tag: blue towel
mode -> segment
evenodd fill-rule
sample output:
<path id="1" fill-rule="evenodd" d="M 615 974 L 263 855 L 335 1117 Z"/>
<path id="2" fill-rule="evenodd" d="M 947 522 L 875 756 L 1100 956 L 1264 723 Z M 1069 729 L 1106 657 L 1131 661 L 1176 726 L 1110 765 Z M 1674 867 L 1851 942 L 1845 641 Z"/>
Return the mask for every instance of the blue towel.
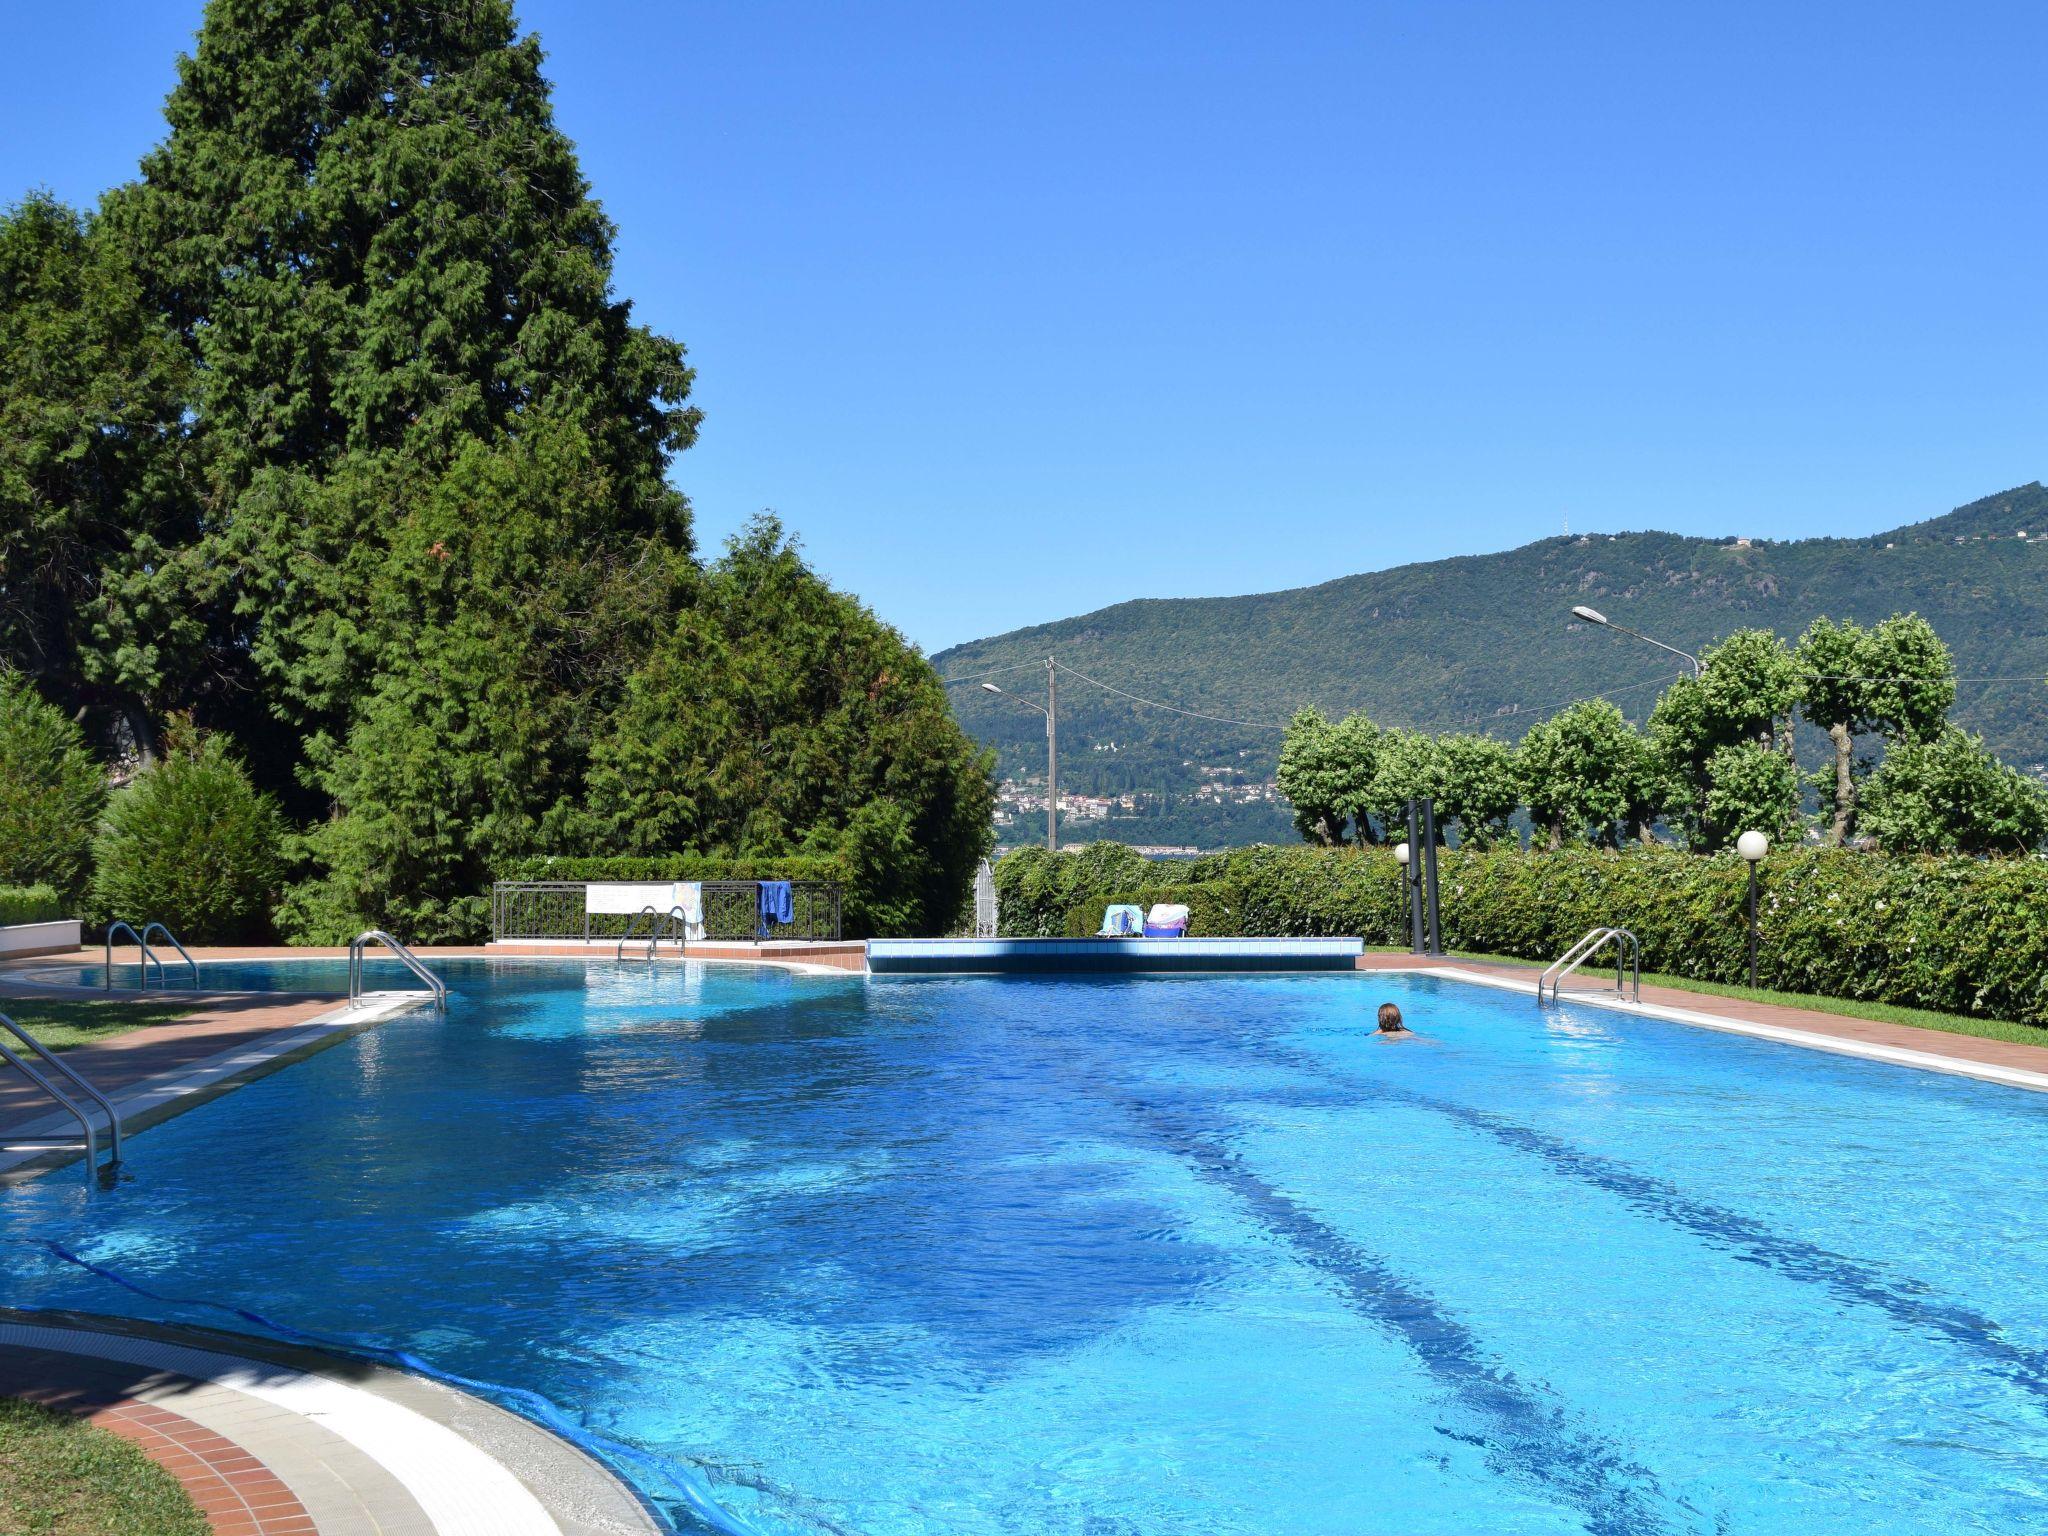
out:
<path id="1" fill-rule="evenodd" d="M 789 925 L 793 920 L 793 896 L 791 883 L 787 881 L 764 881 L 759 883 L 759 931 L 761 937 L 766 938 L 775 924 Z"/>

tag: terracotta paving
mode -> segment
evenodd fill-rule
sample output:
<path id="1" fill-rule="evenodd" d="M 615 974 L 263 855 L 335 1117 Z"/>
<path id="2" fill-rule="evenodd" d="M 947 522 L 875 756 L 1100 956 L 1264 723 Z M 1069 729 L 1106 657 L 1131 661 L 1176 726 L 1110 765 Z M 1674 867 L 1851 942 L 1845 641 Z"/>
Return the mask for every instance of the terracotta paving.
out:
<path id="1" fill-rule="evenodd" d="M 318 1528 L 302 1503 L 266 1464 L 229 1438 L 161 1405 L 126 1395 L 114 1382 L 119 1375 L 83 1369 L 66 1356 L 0 1350 L 0 1393 L 76 1414 L 130 1442 L 175 1476 L 207 1519 L 215 1536 L 317 1536 Z"/>
<path id="2" fill-rule="evenodd" d="M 2048 1074 L 2048 1045 L 2021 1044 L 1843 1016 L 1777 1004 L 1762 1003 L 1646 983 L 1642 988 L 1642 1003 L 1868 1045 L 1875 1045 L 1988 1066 Z M 1449 969 L 1532 985 L 1541 968 L 1533 965 L 1426 957 L 1400 953 L 1368 953 L 1359 959 L 1360 970 Z M 1574 987 L 1567 982 L 1565 997 L 1571 997 Z"/>

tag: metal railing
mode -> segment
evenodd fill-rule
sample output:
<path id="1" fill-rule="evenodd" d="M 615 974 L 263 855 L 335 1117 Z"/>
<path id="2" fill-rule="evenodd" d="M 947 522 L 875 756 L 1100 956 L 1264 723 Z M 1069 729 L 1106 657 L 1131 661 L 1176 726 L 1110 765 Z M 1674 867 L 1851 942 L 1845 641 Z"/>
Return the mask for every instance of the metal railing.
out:
<path id="1" fill-rule="evenodd" d="M 382 929 L 370 929 L 358 934 L 349 944 L 348 996 L 353 999 L 363 995 L 364 952 L 370 943 L 381 943 L 416 977 L 424 983 L 438 1007 L 446 1009 L 447 985 L 423 965 L 403 943 Z"/>
<path id="2" fill-rule="evenodd" d="M 182 944 L 162 922 L 153 921 L 146 924 L 142 930 L 141 941 L 146 943 L 151 934 L 161 934 L 164 940 L 178 953 L 189 969 L 192 984 L 196 989 L 199 984 L 199 969 L 194 959 Z M 159 966 L 161 972 L 162 964 L 160 959 Z"/>
<path id="3" fill-rule="evenodd" d="M 199 987 L 199 970 L 196 962 L 186 949 L 163 923 L 156 921 L 147 922 L 139 933 L 129 923 L 117 921 L 109 925 L 104 940 L 103 985 L 107 991 L 113 988 L 113 953 L 116 935 L 125 932 L 139 949 L 140 988 L 146 989 L 150 983 L 150 965 L 155 964 L 157 984 L 168 988 L 168 977 L 163 959 L 152 950 L 148 941 L 151 934 L 159 932 L 189 968 L 192 987 Z"/>
<path id="4" fill-rule="evenodd" d="M 1546 969 L 1539 978 L 1538 1003 L 1543 1003 L 1547 989 L 1550 1002 L 1559 1002 L 1562 982 L 1609 944 L 1614 945 L 1615 975 L 1614 989 L 1618 997 L 1632 994 L 1634 1001 L 1640 1002 L 1640 945 L 1631 931 L 1617 927 L 1601 927 L 1591 930 Z"/>
<path id="5" fill-rule="evenodd" d="M 121 1159 L 122 1128 L 120 1116 L 109 1099 L 33 1035 L 4 1013 L 0 1013 L 0 1026 L 30 1049 L 45 1066 L 53 1069 L 102 1111 L 107 1119 L 110 1143 L 110 1164 L 117 1165 Z M 99 1167 L 97 1132 L 89 1112 L 37 1067 L 0 1040 L 0 1058 L 17 1068 L 27 1079 L 78 1120 L 83 1132 L 88 1178 L 96 1174 Z"/>
<path id="6" fill-rule="evenodd" d="M 632 918 L 627 930 L 620 938 L 615 948 L 615 960 L 623 960 L 627 944 L 644 940 L 646 947 L 643 958 L 651 961 L 657 955 L 659 943 L 664 936 L 673 938 L 680 953 L 686 946 L 686 929 L 681 907 L 672 907 L 665 914 L 650 904 Z M 648 932 L 644 936 L 637 933 L 640 918 L 653 918 Z"/>
<path id="7" fill-rule="evenodd" d="M 586 888 L 603 882 L 570 881 L 497 882 L 492 889 L 492 935 L 495 940 L 582 942 L 618 941 L 637 925 L 644 929 L 646 910 L 630 914 L 589 913 L 586 908 Z M 790 922 L 761 924 L 758 881 L 702 881 L 706 943 L 769 940 L 837 941 L 841 936 L 841 888 L 836 882 L 791 880 L 792 909 Z"/>

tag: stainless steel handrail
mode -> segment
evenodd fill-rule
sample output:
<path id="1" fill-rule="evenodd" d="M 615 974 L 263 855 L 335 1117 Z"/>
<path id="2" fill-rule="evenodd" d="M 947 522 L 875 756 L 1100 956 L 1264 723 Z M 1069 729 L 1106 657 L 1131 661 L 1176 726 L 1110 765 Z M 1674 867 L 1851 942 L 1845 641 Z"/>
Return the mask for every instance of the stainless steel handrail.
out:
<path id="1" fill-rule="evenodd" d="M 1629 930 L 1611 926 L 1592 929 L 1546 969 L 1539 978 L 1537 1000 L 1543 1003 L 1547 987 L 1550 1002 L 1560 1001 L 1562 982 L 1610 942 L 1615 943 L 1616 991 L 1618 997 L 1632 993 L 1634 1001 L 1640 1002 L 1640 945 L 1635 935 Z M 1624 966 L 1629 971 L 1629 986 L 1624 985 Z"/>
<path id="2" fill-rule="evenodd" d="M 447 993 L 446 983 L 428 970 L 404 944 L 384 930 L 370 929 L 358 934 L 349 944 L 349 996 L 353 999 L 362 995 L 364 952 L 370 942 L 381 942 L 428 988 L 438 1007 L 445 1009 Z"/>
<path id="3" fill-rule="evenodd" d="M 153 954 L 142 935 L 126 922 L 116 920 L 106 930 L 103 969 L 103 983 L 106 990 L 113 990 L 112 970 L 114 941 L 117 932 L 126 932 L 137 945 L 140 952 L 139 969 L 141 973 L 141 988 L 146 989 L 149 979 L 148 965 L 153 962 L 157 965 L 159 982 L 164 982 L 165 975 L 162 961 Z"/>
<path id="4" fill-rule="evenodd" d="M 93 1085 L 36 1037 L 4 1013 L 0 1013 L 0 1026 L 36 1053 L 38 1058 L 59 1073 L 98 1105 L 108 1119 L 111 1162 L 120 1163 L 122 1130 L 120 1116 L 111 1101 Z M 31 1079 L 81 1119 L 86 1126 L 88 1167 L 97 1165 L 96 1139 L 89 1118 L 65 1095 L 1 1041 L 0 1050 Z"/>
<path id="5" fill-rule="evenodd" d="M 153 921 L 145 924 L 140 938 L 144 943 L 152 933 L 161 933 L 164 938 L 185 962 L 190 971 L 194 988 L 199 986 L 199 970 L 196 962 L 183 945 L 163 922 Z M 159 960 L 160 974 L 163 969 L 163 962 Z M 161 977 L 167 983 L 168 977 Z"/>
<path id="6" fill-rule="evenodd" d="M 646 938 L 647 950 L 645 958 L 651 961 L 658 953 L 658 944 L 667 929 L 676 940 L 679 950 L 685 947 L 687 942 L 687 923 L 680 905 L 673 906 L 664 914 L 650 903 L 634 916 L 615 947 L 615 961 L 622 961 L 626 944 L 638 938 L 635 931 L 641 918 L 653 916 L 656 920 Z"/>

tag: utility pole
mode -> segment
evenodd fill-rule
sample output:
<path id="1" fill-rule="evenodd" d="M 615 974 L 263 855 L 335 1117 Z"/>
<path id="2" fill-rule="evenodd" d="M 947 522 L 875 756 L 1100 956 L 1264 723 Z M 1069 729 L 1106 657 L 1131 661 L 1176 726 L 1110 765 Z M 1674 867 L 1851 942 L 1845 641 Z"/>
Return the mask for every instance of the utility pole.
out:
<path id="1" fill-rule="evenodd" d="M 1047 784 L 1048 850 L 1055 854 L 1058 850 L 1057 710 L 1055 661 L 1048 655 L 1047 662 L 1048 684 L 1046 718 L 1047 722 L 1048 764 Z"/>

